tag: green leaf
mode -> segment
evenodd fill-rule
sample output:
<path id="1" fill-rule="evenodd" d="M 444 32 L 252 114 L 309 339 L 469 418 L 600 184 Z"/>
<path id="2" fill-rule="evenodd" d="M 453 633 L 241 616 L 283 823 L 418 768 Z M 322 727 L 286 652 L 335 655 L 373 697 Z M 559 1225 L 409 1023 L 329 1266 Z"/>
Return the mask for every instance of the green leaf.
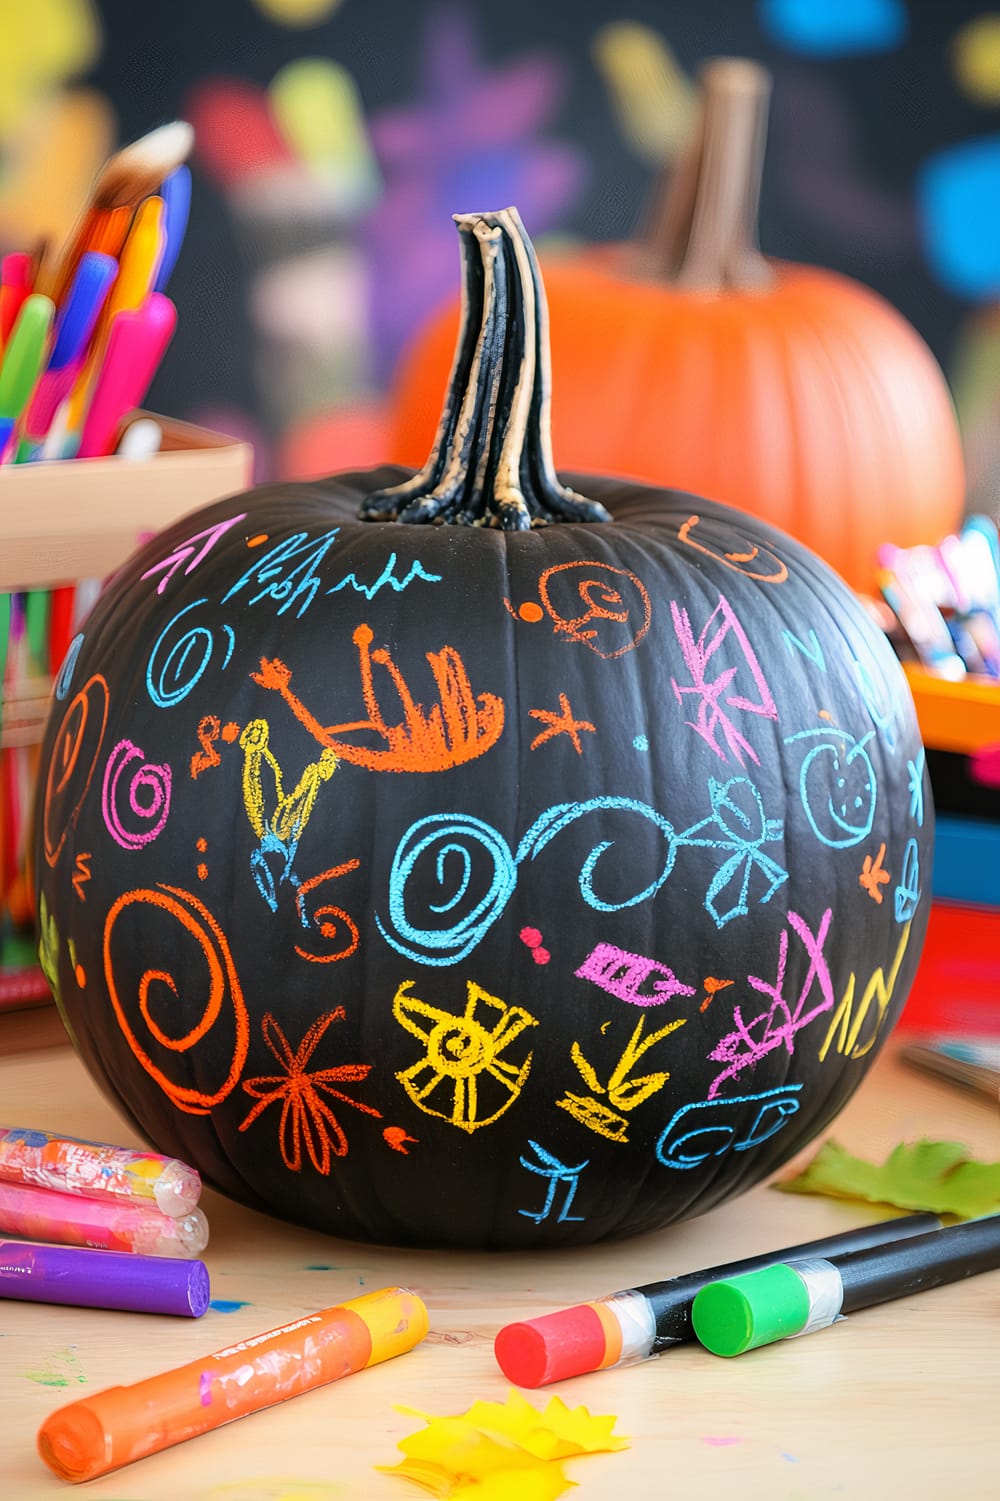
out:
<path id="1" fill-rule="evenodd" d="M 832 1139 L 826 1142 L 801 1174 L 771 1185 L 781 1191 L 856 1199 L 913 1211 L 928 1211 L 968 1219 L 1000 1211 L 1000 1163 L 982 1163 L 973 1158 L 968 1148 L 960 1143 L 925 1139 L 896 1146 L 881 1166 L 852 1155 Z"/>

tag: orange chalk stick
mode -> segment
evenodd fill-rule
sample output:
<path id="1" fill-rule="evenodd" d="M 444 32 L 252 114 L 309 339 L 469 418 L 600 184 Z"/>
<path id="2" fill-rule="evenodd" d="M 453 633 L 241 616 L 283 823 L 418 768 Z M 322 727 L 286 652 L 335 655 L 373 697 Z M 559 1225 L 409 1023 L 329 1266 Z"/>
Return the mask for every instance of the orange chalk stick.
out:
<path id="1" fill-rule="evenodd" d="M 37 1443 L 41 1458 L 61 1479 L 84 1482 L 239 1418 L 411 1350 L 428 1333 L 427 1308 L 415 1293 L 395 1287 L 379 1290 L 242 1341 L 173 1370 L 124 1387 L 114 1387 L 56 1410 L 40 1427 Z"/>

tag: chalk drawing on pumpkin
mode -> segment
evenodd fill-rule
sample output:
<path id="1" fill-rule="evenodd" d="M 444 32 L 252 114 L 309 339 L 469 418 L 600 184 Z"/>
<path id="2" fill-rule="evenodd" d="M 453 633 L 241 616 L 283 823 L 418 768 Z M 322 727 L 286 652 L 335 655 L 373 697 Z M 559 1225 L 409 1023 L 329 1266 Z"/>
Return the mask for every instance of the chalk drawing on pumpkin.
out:
<path id="1" fill-rule="evenodd" d="M 200 860 L 196 867 L 196 873 L 199 879 L 203 881 L 208 877 L 208 866 L 206 861 Z M 196 848 L 199 854 L 204 855 L 207 851 L 208 845 L 207 840 L 203 836 L 196 839 Z"/>
<path id="2" fill-rule="evenodd" d="M 182 608 L 164 626 L 154 644 L 147 663 L 146 684 L 151 701 L 159 708 L 171 708 L 183 701 L 198 684 L 215 656 L 221 654 L 220 670 L 224 670 L 230 662 L 235 645 L 235 634 L 229 624 L 223 623 L 217 627 L 185 623 L 182 631 L 178 628 L 185 617 L 208 602 L 203 597 Z"/>
<path id="3" fill-rule="evenodd" d="M 622 568 L 603 562 L 572 561 L 551 566 L 541 574 L 538 586 L 541 605 L 551 620 L 555 633 L 569 642 L 582 644 L 604 660 L 612 660 L 634 649 L 648 633 L 652 617 L 652 604 L 648 591 L 636 575 Z M 517 611 L 521 618 L 532 621 L 542 618 L 533 611 L 525 615 L 526 604 Z"/>
<path id="4" fill-rule="evenodd" d="M 157 594 L 162 595 L 173 576 L 181 569 L 184 576 L 193 573 L 216 544 L 235 526 L 246 518 L 246 513 L 240 513 L 192 535 L 179 544 L 165 557 L 148 568 L 141 576 L 144 581 L 161 574 L 156 590 Z"/>
<path id="5" fill-rule="evenodd" d="M 815 629 L 810 628 L 808 635 L 808 645 L 792 631 L 788 629 L 783 630 L 782 635 L 786 648 L 790 653 L 797 651 L 811 662 L 823 673 L 827 673 L 827 665 L 822 646 L 817 636 Z"/>
<path id="6" fill-rule="evenodd" d="M 883 1022 L 893 997 L 900 970 L 908 945 L 911 926 L 908 921 L 901 931 L 888 977 L 881 966 L 875 967 L 856 1004 L 857 979 L 854 971 L 850 974 L 842 996 L 831 1019 L 826 1036 L 818 1052 L 819 1061 L 825 1061 L 832 1043 L 838 1053 L 853 1060 L 859 1059 L 869 1052 L 880 1034 Z M 871 1015 L 873 1003 L 875 1008 L 873 1022 L 865 1039 L 860 1036 Z"/>
<path id="7" fill-rule="evenodd" d="M 907 842 L 904 852 L 901 876 L 894 892 L 894 915 L 898 924 L 908 923 L 914 916 L 921 899 L 920 868 L 920 853 L 918 843 L 912 836 Z"/>
<path id="8" fill-rule="evenodd" d="M 925 749 L 921 747 L 915 760 L 907 760 L 908 783 L 910 798 L 910 817 L 914 819 L 919 827 L 923 827 L 924 819 L 924 789 Z"/>
<path id="9" fill-rule="evenodd" d="M 760 1093 L 688 1103 L 678 1109 L 658 1138 L 655 1155 L 664 1167 L 682 1170 L 699 1168 L 710 1158 L 719 1157 L 730 1151 L 746 1151 L 758 1146 L 781 1130 L 798 1111 L 801 1103 L 801 1084 L 786 1084 Z"/>
<path id="10" fill-rule="evenodd" d="M 622 1001 L 641 1007 L 658 1006 L 678 995 L 695 996 L 695 990 L 677 979 L 670 967 L 648 957 L 635 954 L 602 941 L 596 945 L 575 973 L 577 977 L 588 980 Z M 641 989 L 651 979 L 651 989 Z"/>
<path id="11" fill-rule="evenodd" d="M 733 1011 L 734 1029 L 721 1038 L 708 1056 L 710 1061 L 727 1065 L 711 1083 L 707 1094 L 710 1100 L 717 1096 L 722 1085 L 758 1063 L 771 1052 L 783 1047 L 790 1056 L 795 1052 L 797 1034 L 835 1006 L 835 995 L 827 961 L 823 950 L 832 919 L 832 909 L 827 907 L 815 934 L 800 915 L 790 911 L 779 938 L 776 975 L 773 981 L 754 975 L 748 975 L 748 986 L 767 998 L 768 1004 L 753 1017 L 745 1020 L 741 1005 L 735 1005 Z M 785 995 L 788 956 L 792 934 L 802 943 L 808 962 L 804 976 L 791 997 Z"/>
<path id="12" fill-rule="evenodd" d="M 818 839 L 829 848 L 847 848 L 860 843 L 872 832 L 877 801 L 878 778 L 867 748 L 876 731 L 870 731 L 858 741 L 846 731 L 832 728 L 801 730 L 784 738 L 786 745 L 815 743 L 808 749 L 799 773 L 800 798 L 809 823 Z"/>
<path id="13" fill-rule="evenodd" d="M 290 1171 L 300 1172 L 303 1165 L 303 1147 L 316 1171 L 328 1176 L 334 1157 L 343 1158 L 349 1150 L 348 1138 L 327 1099 L 332 1099 L 380 1119 L 382 1112 L 344 1092 L 338 1085 L 365 1081 L 373 1065 L 352 1063 L 309 1069 L 312 1058 L 332 1023 L 345 1019 L 345 1008 L 339 1006 L 315 1019 L 296 1050 L 292 1049 L 278 1020 L 269 1012 L 262 1018 L 262 1039 L 283 1072 L 244 1079 L 241 1088 L 258 1101 L 237 1129 L 245 1132 L 272 1104 L 282 1104 L 278 1126 L 279 1147 L 283 1162 Z"/>
<path id="14" fill-rule="evenodd" d="M 393 1000 L 393 1014 L 398 1023 L 425 1044 L 425 1056 L 396 1075 L 412 1101 L 422 1110 L 470 1133 L 497 1120 L 517 1099 L 528 1076 L 533 1054 L 518 1045 L 513 1059 L 505 1056 L 528 1028 L 538 1025 L 537 1019 L 521 1007 L 509 1004 L 469 980 L 466 984 L 467 997 L 464 1009 L 459 1016 L 446 1008 L 423 1001 L 410 993 L 414 981 L 403 981 Z"/>
<path id="15" fill-rule="evenodd" d="M 755 543 L 733 540 L 733 545 L 727 550 L 716 546 L 707 540 L 705 532 L 701 530 L 696 539 L 695 532 L 701 525 L 701 518 L 695 513 L 677 530 L 680 541 L 713 558 L 734 570 L 760 582 L 778 584 L 785 582 L 789 576 L 787 565 L 773 550 Z M 714 525 L 721 530 L 721 523 L 716 519 Z"/>
<path id="16" fill-rule="evenodd" d="M 67 705 L 55 735 L 47 772 L 42 805 L 43 842 L 46 861 L 51 868 L 57 863 L 68 833 L 76 824 L 84 801 L 88 793 L 103 742 L 109 711 L 109 692 L 107 682 L 101 674 L 94 674 Z"/>
<path id="17" fill-rule="evenodd" d="M 126 737 L 116 744 L 106 763 L 102 792 L 102 812 L 108 832 L 123 849 L 137 851 L 156 839 L 165 827 L 170 814 L 172 775 L 170 765 L 147 762 L 142 749 Z"/>
<path id="18" fill-rule="evenodd" d="M 559 712 L 539 709 L 529 709 L 529 716 L 538 720 L 546 726 L 530 743 L 531 751 L 560 735 L 565 734 L 570 738 L 577 755 L 582 755 L 581 732 L 596 733 L 596 726 L 590 721 L 578 720 L 573 716 L 568 697 L 564 692 L 559 693 Z"/>
<path id="19" fill-rule="evenodd" d="M 747 759 L 759 766 L 760 757 L 729 715 L 729 709 L 774 721 L 778 716 L 777 706 L 747 634 L 726 598 L 722 594 L 696 638 L 688 609 L 671 600 L 671 613 L 675 634 L 692 683 L 682 684 L 672 676 L 670 680 L 677 702 L 683 709 L 685 699 L 692 696 L 698 700 L 697 719 L 685 721 L 723 763 L 728 760 L 727 751 L 743 766 Z M 742 691 L 738 676 L 745 665 L 757 697 Z M 721 660 L 732 647 L 733 653 L 741 659 L 735 664 Z"/>
<path id="20" fill-rule="evenodd" d="M 87 851 L 82 851 L 77 853 L 75 860 L 74 872 L 72 878 L 72 885 L 76 894 L 81 901 L 87 900 L 84 888 L 93 876 L 90 868 L 91 852 Z"/>
<path id="21" fill-rule="evenodd" d="M 161 883 L 157 887 L 125 891 L 114 902 L 105 920 L 103 950 L 104 978 L 120 1030 L 137 1061 L 177 1108 L 189 1114 L 206 1114 L 229 1095 L 242 1072 L 249 1044 L 249 1019 L 240 981 L 224 930 L 203 902 L 188 891 Z M 190 1052 L 211 1033 L 203 1066 L 196 1071 L 188 1062 L 188 1077 L 197 1077 L 200 1087 L 173 1082 L 167 1070 L 170 1063 Z M 136 978 L 134 996 L 122 994 L 120 972 L 134 975 L 138 964 L 144 965 Z M 191 1002 L 168 965 L 172 960 L 191 985 Z M 195 985 L 191 949 L 206 971 L 201 985 Z M 149 1036 L 142 1041 L 129 1013 L 136 1010 Z M 203 1009 L 192 1023 L 190 1014 L 196 1004 Z M 164 960 L 154 957 L 161 946 Z"/>
<path id="22" fill-rule="evenodd" d="M 359 581 L 355 572 L 349 572 L 338 582 L 325 591 L 329 596 L 348 587 L 363 595 L 370 601 L 385 587 L 396 593 L 401 593 L 417 580 L 429 583 L 443 582 L 441 575 L 428 572 L 418 560 L 414 561 L 402 577 L 397 576 L 397 554 L 392 550 L 381 572 L 371 584 L 364 584 Z"/>
<path id="23" fill-rule="evenodd" d="M 579 1122 L 610 1140 L 622 1143 L 628 1142 L 626 1112 L 631 1112 L 662 1088 L 671 1076 L 666 1070 L 633 1077 L 633 1071 L 647 1051 L 686 1023 L 686 1018 L 677 1018 L 647 1035 L 643 1035 L 646 1018 L 643 1014 L 604 1085 L 590 1062 L 586 1059 L 578 1042 L 572 1044 L 571 1057 L 591 1093 L 590 1097 L 568 1093 L 556 1102 Z M 607 1095 L 607 1103 L 594 1096 Z"/>
<path id="24" fill-rule="evenodd" d="M 749 912 L 751 885 L 755 876 L 764 883 L 764 890 L 755 900 L 764 905 L 788 879 L 788 872 L 764 851 L 763 845 L 783 840 L 783 820 L 767 818 L 760 792 L 748 778 L 735 777 L 724 783 L 709 778 L 708 789 L 712 813 L 676 837 L 678 847 L 702 847 L 732 852 L 713 876 L 704 899 L 704 907 L 719 928 L 733 919 Z"/>
<path id="25" fill-rule="evenodd" d="M 529 1146 L 535 1155 L 535 1161 L 523 1156 L 519 1157 L 520 1164 L 528 1171 L 549 1180 L 542 1210 L 519 1209 L 518 1214 L 533 1219 L 538 1225 L 550 1217 L 555 1206 L 557 1191 L 561 1186 L 564 1190 L 556 1219 L 557 1224 L 568 1221 L 581 1222 L 585 1217 L 569 1213 L 579 1185 L 580 1176 L 589 1164 L 589 1159 L 571 1166 L 564 1163 L 534 1140 L 529 1139 Z"/>
<path id="26" fill-rule="evenodd" d="M 84 989 L 86 985 L 86 972 L 82 963 L 78 960 L 75 943 L 72 937 L 68 937 L 66 945 L 75 979 L 79 989 Z"/>
<path id="27" fill-rule="evenodd" d="M 221 765 L 221 757 L 216 745 L 220 738 L 229 745 L 239 737 L 240 727 L 235 721 L 229 721 L 223 726 L 218 716 L 210 714 L 202 717 L 199 722 L 196 733 L 201 749 L 193 754 L 190 760 L 190 777 L 195 780 L 202 772 Z"/>
<path id="28" fill-rule="evenodd" d="M 529 950 L 535 963 L 539 965 L 544 965 L 550 962 L 551 955 L 548 949 L 543 945 L 543 936 L 539 929 L 527 926 L 521 929 L 519 937 Z"/>
<path id="29" fill-rule="evenodd" d="M 710 976 L 704 979 L 703 984 L 705 995 L 699 1006 L 699 1011 L 703 1013 L 708 1010 L 716 994 L 720 991 L 730 987 L 735 983 L 732 979 L 721 979 Z"/>
<path id="30" fill-rule="evenodd" d="M 881 905 L 883 898 L 882 886 L 891 882 L 891 874 L 883 866 L 887 845 L 883 841 L 874 857 L 868 853 L 864 858 L 861 872 L 858 878 L 860 884 L 876 904 Z"/>
<path id="31" fill-rule="evenodd" d="M 419 1139 L 409 1135 L 403 1127 L 397 1126 L 388 1126 L 382 1131 L 383 1138 L 392 1149 L 405 1155 L 409 1155 L 408 1150 L 408 1144 L 419 1145 Z"/>
<path id="32" fill-rule="evenodd" d="M 301 618 L 312 603 L 323 584 L 317 568 L 333 546 L 341 528 L 335 527 L 313 539 L 307 532 L 299 532 L 274 544 L 267 552 L 257 557 L 222 597 L 223 604 L 242 592 L 249 595 L 247 604 L 255 606 L 266 600 L 278 606 L 276 613 L 281 617 L 295 606 L 295 618 Z"/>
<path id="33" fill-rule="evenodd" d="M 323 871 L 298 884 L 296 891 L 296 910 L 303 928 L 309 930 L 315 927 L 322 938 L 339 946 L 321 954 L 296 944 L 295 953 L 312 963 L 332 963 L 349 957 L 357 951 L 360 941 L 359 929 L 351 916 L 341 907 L 325 902 L 307 908 L 307 903 L 321 886 L 358 868 L 360 863 L 359 859 L 352 859 Z"/>
<path id="34" fill-rule="evenodd" d="M 903 724 L 903 702 L 898 690 L 883 679 L 877 681 L 868 662 L 855 658 L 853 662 L 854 674 L 866 709 L 875 727 L 890 752 L 895 752 L 898 740 L 898 730 Z M 884 697 L 888 692 L 890 702 L 884 703 Z"/>
<path id="35" fill-rule="evenodd" d="M 748 913 L 755 874 L 766 887 L 755 900 L 764 904 L 787 878 L 787 872 L 765 853 L 763 844 L 783 838 L 783 821 L 767 818 L 759 792 L 746 778 L 734 778 L 724 784 L 708 780 L 711 814 L 678 835 L 667 819 L 646 803 L 619 797 L 596 797 L 585 802 L 556 804 L 541 814 L 519 843 L 515 853 L 498 830 L 469 814 L 430 814 L 411 825 L 396 848 L 390 870 L 387 920 L 377 913 L 374 920 L 386 942 L 414 962 L 437 966 L 455 964 L 469 955 L 503 913 L 517 885 L 520 866 L 538 856 L 559 833 L 584 817 L 598 816 L 604 828 L 612 815 L 635 815 L 651 825 L 661 837 L 665 849 L 646 886 L 612 901 L 597 893 L 594 882 L 601 861 L 616 842 L 603 837 L 589 850 L 576 881 L 582 898 L 594 910 L 610 914 L 651 900 L 670 876 L 680 849 L 700 847 L 729 853 L 709 883 L 703 905 L 718 927 Z M 417 915 L 412 910 L 418 898 L 425 910 Z"/>
<path id="36" fill-rule="evenodd" d="M 332 750 L 324 749 L 316 761 L 305 766 L 293 790 L 286 793 L 282 769 L 270 747 L 270 726 L 265 719 L 254 719 L 248 723 L 240 735 L 239 744 L 243 751 L 242 794 L 246 816 L 260 843 L 251 855 L 251 872 L 261 896 L 272 911 L 277 911 L 277 889 L 284 881 L 297 888 L 300 883 L 294 865 L 300 839 L 314 808 L 321 785 L 330 779 L 336 770 L 338 758 Z M 270 857 L 276 857 L 274 870 Z"/>
<path id="37" fill-rule="evenodd" d="M 358 650 L 362 698 L 369 717 L 325 727 L 291 689 L 292 669 L 279 659 L 261 659 L 260 671 L 250 675 L 263 688 L 277 692 L 298 720 L 321 746 L 334 750 L 341 759 L 374 771 L 438 772 L 474 760 L 493 747 L 503 730 L 505 711 L 503 699 L 489 692 L 475 693 L 460 653 L 450 645 L 425 654 L 438 694 L 438 702 L 426 711 L 387 648 L 371 649 L 374 634 L 367 624 L 357 626 L 352 638 Z M 373 667 L 383 668 L 393 702 L 402 706 L 403 719 L 389 724 L 382 711 Z M 356 743 L 343 736 L 357 733 L 375 737 L 382 744 Z"/>
<path id="38" fill-rule="evenodd" d="M 504 606 L 513 617 L 527 623 L 539 623 L 544 617 L 544 612 L 541 606 L 535 601 L 524 601 L 515 609 L 509 599 L 504 597 L 503 602 Z"/>

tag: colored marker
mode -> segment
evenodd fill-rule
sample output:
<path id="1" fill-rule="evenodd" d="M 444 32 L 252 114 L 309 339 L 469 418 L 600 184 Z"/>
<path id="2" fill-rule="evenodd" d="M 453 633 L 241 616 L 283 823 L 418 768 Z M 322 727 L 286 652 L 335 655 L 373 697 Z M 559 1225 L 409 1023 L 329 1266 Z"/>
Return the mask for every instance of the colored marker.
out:
<path id="1" fill-rule="evenodd" d="M 149 1255 L 193 1259 L 201 1254 L 208 1242 L 208 1223 L 200 1208 L 178 1217 L 167 1216 L 154 1208 L 112 1199 L 100 1200 L 43 1188 L 0 1182 L 0 1232 L 35 1240 Z"/>
<path id="2" fill-rule="evenodd" d="M 115 1198 L 157 1207 L 163 1214 L 174 1217 L 186 1214 L 197 1206 L 201 1191 L 201 1177 L 194 1168 L 178 1160 L 150 1152 L 74 1138 L 28 1128 L 0 1127 L 0 1181 L 26 1184 L 99 1199 Z"/>
<path id="3" fill-rule="evenodd" d="M 696 1294 L 709 1283 L 790 1260 L 849 1252 L 937 1229 L 942 1222 L 933 1214 L 917 1214 L 853 1229 L 791 1248 L 770 1252 L 620 1292 L 534 1319 L 504 1326 L 495 1337 L 495 1357 L 506 1377 L 519 1386 L 533 1388 L 614 1366 L 646 1360 L 675 1345 L 695 1338 L 690 1315 Z"/>
<path id="4" fill-rule="evenodd" d="M 177 323 L 175 305 L 163 294 L 151 293 L 140 308 L 119 312 L 112 320 L 104 360 L 98 374 L 76 454 L 78 458 L 101 456 L 110 452 L 122 418 L 143 400 Z"/>
<path id="5" fill-rule="evenodd" d="M 210 1285 L 207 1268 L 201 1260 L 192 1261 L 84 1248 L 33 1244 L 28 1242 L 0 1241 L 0 1298 L 64 1305 L 201 1318 L 209 1305 Z"/>
<path id="6" fill-rule="evenodd" d="M 0 416 L 18 419 L 31 396 L 45 359 L 46 347 L 55 311 L 51 299 L 40 294 L 31 294 L 24 300 L 5 348 L 0 366 Z"/>
<path id="7" fill-rule="evenodd" d="M 42 1460 L 62 1478 L 76 1482 L 87 1481 L 217 1427 L 411 1350 L 428 1332 L 427 1308 L 416 1294 L 401 1288 L 385 1288 L 323 1311 L 306 1315 L 277 1329 L 241 1341 L 175 1369 L 129 1386 L 113 1387 L 55 1411 L 41 1426 L 37 1442 Z"/>
<path id="8" fill-rule="evenodd" d="M 32 289 L 32 255 L 26 252 L 10 252 L 0 260 L 0 346 L 7 342 L 21 307 Z"/>
<path id="9" fill-rule="evenodd" d="M 742 1275 L 716 1281 L 698 1291 L 692 1309 L 693 1330 L 701 1343 L 715 1355 L 731 1357 L 760 1346 L 826 1328 L 843 1316 L 880 1303 L 907 1296 L 1000 1267 L 1000 1215 L 992 1215 L 889 1244 L 826 1258 L 794 1259 Z"/>
<path id="10" fill-rule="evenodd" d="M 177 260 L 185 235 L 189 216 L 191 193 L 191 172 L 187 164 L 181 164 L 165 179 L 161 190 L 164 206 L 163 217 L 165 233 L 165 242 L 159 266 L 153 282 L 153 290 L 164 292 Z"/>

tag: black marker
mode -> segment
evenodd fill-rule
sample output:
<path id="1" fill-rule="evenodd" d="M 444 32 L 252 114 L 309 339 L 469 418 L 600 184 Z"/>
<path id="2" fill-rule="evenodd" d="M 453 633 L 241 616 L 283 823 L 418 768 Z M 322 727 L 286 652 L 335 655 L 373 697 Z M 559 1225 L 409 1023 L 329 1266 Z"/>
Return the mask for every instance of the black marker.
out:
<path id="1" fill-rule="evenodd" d="M 818 1259 L 794 1259 L 742 1275 L 714 1282 L 698 1291 L 692 1307 L 692 1320 L 696 1337 L 714 1354 L 730 1357 L 762 1345 L 825 1328 L 845 1314 L 982 1273 L 1000 1267 L 1000 1213 L 861 1251 Z"/>
<path id="2" fill-rule="evenodd" d="M 617 1365 L 648 1359 L 679 1343 L 694 1339 L 690 1315 L 695 1294 L 708 1283 L 782 1262 L 810 1257 L 837 1255 L 938 1229 L 941 1223 L 934 1214 L 922 1213 L 878 1222 L 790 1248 L 781 1249 L 631 1289 L 502 1328 L 495 1339 L 495 1356 L 506 1377 L 517 1385 L 532 1388 Z"/>

